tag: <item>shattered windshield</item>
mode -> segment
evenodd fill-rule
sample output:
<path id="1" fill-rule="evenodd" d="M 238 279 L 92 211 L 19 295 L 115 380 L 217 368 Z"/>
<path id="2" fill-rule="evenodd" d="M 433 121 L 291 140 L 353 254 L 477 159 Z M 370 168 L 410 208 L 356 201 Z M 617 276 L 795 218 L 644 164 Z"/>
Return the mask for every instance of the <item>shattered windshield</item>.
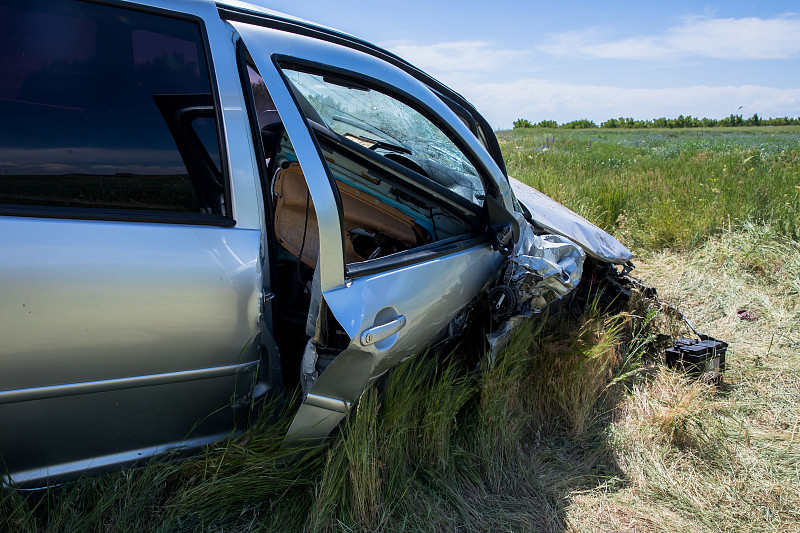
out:
<path id="1" fill-rule="evenodd" d="M 294 86 L 296 92 L 310 104 L 313 110 L 305 110 L 310 119 L 323 122 L 326 127 L 350 140 L 415 170 L 478 205 L 483 203 L 483 185 L 475 168 L 466 157 L 442 131 L 423 115 L 409 106 L 381 92 L 367 88 L 358 82 L 338 77 L 324 76 L 286 69 L 284 73 Z"/>

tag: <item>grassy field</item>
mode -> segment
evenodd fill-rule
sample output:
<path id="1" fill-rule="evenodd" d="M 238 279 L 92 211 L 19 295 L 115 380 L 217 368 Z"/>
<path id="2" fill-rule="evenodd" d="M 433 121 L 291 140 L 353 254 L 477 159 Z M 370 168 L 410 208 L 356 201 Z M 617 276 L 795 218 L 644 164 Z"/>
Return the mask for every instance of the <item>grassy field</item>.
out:
<path id="1" fill-rule="evenodd" d="M 472 338 L 444 359 L 419 358 L 405 363 L 387 377 L 380 395 L 369 389 L 330 448 L 287 456 L 278 446 L 289 416 L 261 425 L 236 442 L 218 446 L 189 461 L 158 461 L 145 468 L 84 480 L 30 495 L 7 491 L 0 494 L 0 531 L 624 531 L 800 531 L 800 185 L 800 128 L 766 128 L 734 131 L 510 131 L 499 134 L 510 172 L 617 235 L 638 254 L 638 275 L 659 289 L 662 299 L 678 305 L 702 331 L 731 343 L 725 384 L 717 389 L 664 369 L 661 362 L 663 344 L 680 332 L 680 322 L 651 301 L 635 297 L 628 311 L 611 317 L 592 309 L 578 322 L 542 318 L 520 332 L 495 365 L 477 374 L 465 360 L 476 357 Z M 741 321 L 736 313 L 740 308 L 759 314 L 757 321 Z"/>
<path id="2" fill-rule="evenodd" d="M 768 224 L 779 234 L 800 239 L 800 219 L 797 214 L 800 203 L 800 128 L 796 127 L 664 130 L 585 130 L 576 131 L 527 129 L 502 132 L 499 137 L 510 174 L 536 187 L 622 239 L 631 247 L 643 250 L 670 247 L 688 249 L 721 230 L 747 221 Z"/>

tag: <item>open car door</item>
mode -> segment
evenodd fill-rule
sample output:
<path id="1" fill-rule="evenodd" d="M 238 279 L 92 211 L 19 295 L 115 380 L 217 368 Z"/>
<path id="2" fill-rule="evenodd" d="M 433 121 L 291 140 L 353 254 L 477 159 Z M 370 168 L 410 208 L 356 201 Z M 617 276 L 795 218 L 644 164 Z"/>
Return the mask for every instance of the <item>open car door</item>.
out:
<path id="1" fill-rule="evenodd" d="M 275 151 L 285 173 L 299 165 L 307 189 L 298 205 L 305 207 L 300 244 L 292 247 L 291 238 L 279 236 L 277 241 L 313 269 L 315 290 L 308 318 L 314 329 L 303 361 L 304 371 L 313 375 L 289 432 L 290 439 L 323 438 L 336 426 L 368 385 L 395 364 L 425 349 L 469 304 L 494 282 L 505 258 L 491 242 L 498 225 L 516 222 L 510 212 L 513 200 L 504 175 L 467 127 L 430 89 L 401 70 L 371 55 L 340 45 L 243 21 L 229 21 L 240 35 L 271 96 L 287 134 Z M 328 329 L 343 331 L 346 339 L 338 353 L 323 366 L 317 360 L 315 348 L 327 342 Z M 290 204 L 283 193 L 275 194 L 275 182 L 286 182 L 288 173 L 273 178 L 273 195 L 280 198 L 276 210 Z M 379 221 L 386 217 L 404 222 L 387 226 Z M 336 324 L 325 327 L 331 315 Z"/>

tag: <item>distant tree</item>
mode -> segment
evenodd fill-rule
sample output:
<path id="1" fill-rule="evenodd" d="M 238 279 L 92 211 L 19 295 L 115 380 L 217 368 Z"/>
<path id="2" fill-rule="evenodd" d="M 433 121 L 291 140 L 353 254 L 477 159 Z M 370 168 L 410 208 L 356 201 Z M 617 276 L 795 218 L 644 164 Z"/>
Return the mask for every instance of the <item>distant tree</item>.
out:
<path id="1" fill-rule="evenodd" d="M 583 129 L 598 128 L 597 124 L 587 119 L 581 119 L 565 123 L 559 126 L 560 128 L 569 129 Z"/>
<path id="2" fill-rule="evenodd" d="M 744 121 L 741 115 L 736 115 L 732 114 L 728 117 L 723 118 L 719 121 L 719 125 L 723 127 L 738 127 L 744 125 Z"/>
<path id="3" fill-rule="evenodd" d="M 513 129 L 526 128 L 557 128 L 558 124 L 555 120 L 543 120 L 535 124 L 526 119 L 517 119 L 513 124 Z"/>
<path id="4" fill-rule="evenodd" d="M 744 124 L 747 126 L 758 126 L 762 125 L 762 121 L 758 115 L 754 114 L 753 116 L 745 120 Z"/>
<path id="5" fill-rule="evenodd" d="M 650 120 L 637 120 L 630 117 L 611 118 L 601 123 L 599 127 L 607 129 L 626 128 L 644 129 L 649 128 L 679 128 L 765 126 L 777 126 L 800 125 L 800 117 L 779 117 L 765 119 L 756 114 L 745 120 L 741 115 L 732 114 L 719 120 L 706 117 L 702 118 L 680 115 L 676 118 L 661 117 Z M 587 119 L 576 120 L 559 125 L 556 121 L 548 120 L 543 120 L 535 124 L 525 119 L 519 119 L 514 122 L 514 128 L 547 128 L 586 129 L 598 127 L 595 123 Z"/>
<path id="6" fill-rule="evenodd" d="M 670 120 L 664 117 L 660 117 L 662 118 L 657 118 L 652 121 L 653 123 L 653 127 L 658 128 L 666 128 L 668 125 L 669 121 Z"/>

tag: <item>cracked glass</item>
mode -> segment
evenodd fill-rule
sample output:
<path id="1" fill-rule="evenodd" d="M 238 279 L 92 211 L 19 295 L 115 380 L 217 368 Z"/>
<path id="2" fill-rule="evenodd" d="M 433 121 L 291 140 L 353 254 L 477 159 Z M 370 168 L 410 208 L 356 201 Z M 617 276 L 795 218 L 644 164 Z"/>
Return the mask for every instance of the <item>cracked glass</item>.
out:
<path id="1" fill-rule="evenodd" d="M 284 69 L 284 73 L 291 83 L 296 95 L 302 97 L 301 105 L 309 119 L 318 123 L 349 140 L 408 167 L 477 205 L 483 205 L 484 189 L 478 172 L 463 153 L 440 128 L 415 109 L 395 98 L 384 93 L 367 87 L 351 79 Z"/>

